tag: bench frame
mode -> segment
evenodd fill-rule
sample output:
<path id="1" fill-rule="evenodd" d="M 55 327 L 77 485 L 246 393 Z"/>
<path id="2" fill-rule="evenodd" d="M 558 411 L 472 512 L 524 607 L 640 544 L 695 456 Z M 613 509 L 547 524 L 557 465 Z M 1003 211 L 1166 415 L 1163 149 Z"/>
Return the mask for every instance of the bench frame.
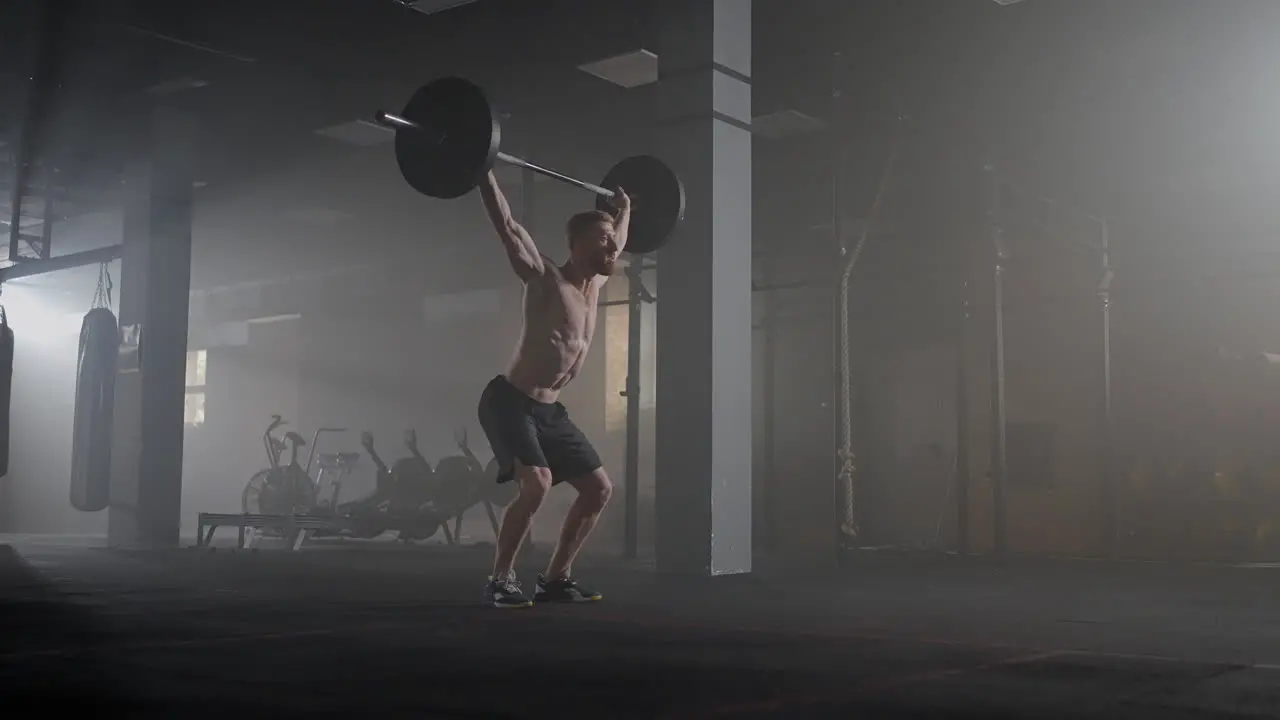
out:
<path id="1" fill-rule="evenodd" d="M 210 547 L 214 532 L 220 527 L 233 527 L 238 529 L 238 548 L 253 548 L 261 533 L 253 532 L 269 528 L 283 531 L 285 538 L 292 538 L 291 549 L 297 552 L 316 530 L 336 532 L 354 528 L 361 523 L 341 517 L 302 515 L 276 515 L 233 513 L 198 513 L 197 547 Z M 441 528 L 449 545 L 457 545 L 464 511 L 441 521 Z M 485 500 L 484 505 L 496 540 L 499 530 L 496 510 Z M 531 531 L 526 540 L 526 547 L 532 548 L 532 535 Z M 389 525 L 386 530 L 393 531 L 404 529 Z M 448 525 L 451 519 L 454 525 L 452 533 Z"/>

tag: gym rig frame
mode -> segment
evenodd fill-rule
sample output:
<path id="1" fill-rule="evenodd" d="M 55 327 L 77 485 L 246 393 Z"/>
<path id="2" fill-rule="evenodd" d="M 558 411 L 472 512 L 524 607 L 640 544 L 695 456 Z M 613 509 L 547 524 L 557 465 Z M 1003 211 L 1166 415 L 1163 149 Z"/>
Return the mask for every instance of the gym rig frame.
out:
<path id="1" fill-rule="evenodd" d="M 1001 176 L 995 165 L 987 162 L 982 169 L 985 235 L 989 244 L 991 276 L 990 380 L 991 435 L 990 464 L 993 516 L 993 551 L 997 555 L 1008 553 L 1006 489 L 1008 478 L 1004 311 L 1004 280 L 1010 257 L 1004 237 L 1010 215 L 1002 205 L 1002 189 L 1015 187 L 1011 180 Z M 1116 553 L 1117 517 L 1117 498 L 1113 468 L 1114 424 L 1112 396 L 1111 285 L 1114 275 L 1110 259 L 1110 232 L 1107 220 L 1077 209 L 1066 208 L 1067 213 L 1092 225 L 1097 231 L 1096 241 L 1073 241 L 1097 258 L 1097 332 L 1100 339 L 1097 391 L 1099 408 L 1098 429 L 1098 479 L 1100 494 L 1102 552 L 1108 558 Z M 971 398 L 969 393 L 967 348 L 972 318 L 969 278 L 962 280 L 955 361 L 957 453 L 953 480 L 956 503 L 956 552 L 969 553 L 969 433 Z M 1052 207 L 1064 207 L 1050 198 L 1034 197 L 1035 202 Z M 1053 233 L 1052 219 L 1042 222 L 1042 230 Z"/>

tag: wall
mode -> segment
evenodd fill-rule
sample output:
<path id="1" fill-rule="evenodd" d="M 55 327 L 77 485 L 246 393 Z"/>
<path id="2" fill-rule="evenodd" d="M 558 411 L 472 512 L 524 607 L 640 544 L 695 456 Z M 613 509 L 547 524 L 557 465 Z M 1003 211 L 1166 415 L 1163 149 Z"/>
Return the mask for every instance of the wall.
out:
<path id="1" fill-rule="evenodd" d="M 1024 244 L 1012 247 L 1015 255 L 1007 273 L 1005 325 L 1007 410 L 1009 427 L 1008 525 L 1010 550 L 1030 552 L 1097 553 L 1103 549 L 1103 496 L 1099 473 L 1101 399 L 1101 323 L 1096 287 L 1101 276 L 1096 253 L 1076 252 L 1068 245 L 1028 233 Z M 1021 430 L 1037 426 L 1049 435 L 1046 477 L 1020 466 L 1020 458 L 1036 461 L 1037 452 L 1020 444 Z"/>
<path id="2" fill-rule="evenodd" d="M 502 306 L 510 303 L 496 291 L 487 291 L 466 299 L 450 296 L 434 299 L 436 304 L 468 303 L 470 309 L 454 308 L 456 315 L 428 313 L 426 303 L 398 300 L 327 308 L 303 314 L 300 327 L 298 367 L 299 395 L 296 425 L 307 438 L 319 427 L 347 428 L 346 432 L 321 437 L 319 452 L 359 451 L 359 432 L 372 431 L 385 460 L 390 462 L 406 453 L 400 442 L 406 428 L 415 428 L 422 453 L 432 462 L 445 455 L 457 454 L 454 431 L 466 427 L 473 446 L 483 458 L 483 443 L 475 418 L 475 403 L 484 384 L 502 368 L 499 359 L 510 349 L 502 346 L 499 324 Z M 372 489 L 373 468 L 366 458 L 343 494 L 353 498 Z"/>
<path id="3" fill-rule="evenodd" d="M 248 342 L 240 346 L 208 348 L 207 361 L 205 423 L 197 427 L 188 426 L 185 431 L 182 523 L 186 532 L 194 532 L 197 513 L 203 512 L 241 512 L 241 492 L 249 478 L 268 463 L 259 437 L 274 414 L 280 415 L 297 427 L 298 390 L 297 377 L 299 322 L 295 319 L 275 322 L 249 323 Z"/>
<path id="4" fill-rule="evenodd" d="M 1280 379 L 1260 354 L 1280 349 L 1280 326 L 1269 311 L 1280 298 L 1269 273 L 1244 267 L 1220 273 L 1189 263 L 1180 269 L 1131 267 L 1117 276 L 1113 322 L 1113 371 L 1119 552 L 1128 556 L 1275 559 L 1280 553 L 1280 462 L 1273 440 L 1280 418 Z M 1095 555 L 1104 552 L 1104 492 L 1101 473 L 1101 324 L 1096 256 L 1027 235 L 1010 237 L 1013 258 L 1006 272 L 1005 335 L 1009 473 L 1005 488 L 1008 551 L 1035 554 Z M 866 316 L 859 324 L 869 386 L 857 405 L 865 414 L 859 465 L 860 509 L 866 543 L 949 548 L 955 545 L 955 502 L 950 485 L 954 452 L 954 344 L 906 341 L 920 317 L 955 317 L 957 301 L 938 283 L 935 308 L 914 315 L 882 287 L 876 289 L 882 332 Z M 991 475 L 991 260 L 987 244 L 978 238 L 968 262 L 973 304 L 968 341 L 970 548 L 987 553 L 994 548 L 994 512 Z M 1042 457 L 1020 440 L 1019 429 L 1039 425 L 1051 435 Z M 1019 467 L 1019 458 L 1044 461 L 1043 472 Z"/>
<path id="5" fill-rule="evenodd" d="M 1244 265 L 1215 273 L 1215 264 L 1231 256 L 1224 254 L 1180 267 L 1142 268 L 1118 277 L 1115 354 L 1116 412 L 1120 452 L 1117 459 L 1121 550 L 1128 554 L 1273 560 L 1280 556 L 1280 464 L 1274 444 L 1275 428 L 1280 425 L 1280 379 L 1260 354 L 1280 348 L 1280 326 L 1272 309 L 1280 299 L 1270 268 Z"/>
<path id="6" fill-rule="evenodd" d="M 934 549 L 953 547 L 955 536 L 954 464 L 956 459 L 955 371 L 955 345 L 929 342 L 881 357 L 868 371 L 872 379 L 863 400 L 870 415 L 877 420 L 864 432 L 864 449 L 859 462 L 859 506 L 865 544 Z"/>
<path id="7" fill-rule="evenodd" d="M 1005 483 L 1007 549 L 1012 552 L 1067 554 L 1094 554 L 1102 551 L 1102 494 L 1098 466 L 1100 433 L 1101 329 L 1096 289 L 1100 276 L 1096 255 L 1036 230 L 1010 224 L 1005 238 L 1010 257 L 1004 275 L 1005 393 L 1008 471 Z M 967 339 L 968 383 L 970 395 L 970 547 L 979 553 L 993 549 L 995 513 L 991 472 L 992 428 L 993 257 L 990 240 L 977 231 L 968 258 L 972 315 Z M 1032 449 L 1022 432 L 1035 427 L 1050 437 L 1048 452 Z M 1028 471 L 1037 461 L 1047 466 L 1044 471 Z"/>
<path id="8" fill-rule="evenodd" d="M 588 407 L 599 406 L 602 411 L 598 428 L 591 436 L 617 489 L 611 506 L 602 517 L 597 533 L 602 546 L 621 550 L 625 537 L 625 488 L 629 481 L 637 482 L 637 542 L 639 555 L 650 558 L 654 550 L 655 515 L 654 434 L 656 366 L 656 337 L 657 307 L 653 304 L 642 305 L 641 315 L 639 459 L 637 478 L 626 478 L 626 415 L 627 399 L 622 395 L 627 383 L 629 335 L 629 307 L 625 304 L 604 307 L 597 330 L 601 355 L 600 382 L 592 383 L 599 392 L 599 399 L 582 398 Z M 621 276 L 613 279 L 605 286 L 604 301 L 626 303 L 630 291 L 630 277 Z M 657 271 L 650 270 L 643 273 L 642 282 L 648 291 L 657 295 Z"/>
<path id="9" fill-rule="evenodd" d="M 71 507 L 69 499 L 72 427 L 80 321 L 93 289 L 88 289 L 84 304 L 69 301 L 59 293 L 40 284 L 13 282 L 5 286 L 3 303 L 15 335 L 15 356 L 10 413 L 11 448 L 9 473 L 0 483 L 4 490 L 3 531 L 33 533 L 105 534 L 106 513 L 80 513 Z"/>

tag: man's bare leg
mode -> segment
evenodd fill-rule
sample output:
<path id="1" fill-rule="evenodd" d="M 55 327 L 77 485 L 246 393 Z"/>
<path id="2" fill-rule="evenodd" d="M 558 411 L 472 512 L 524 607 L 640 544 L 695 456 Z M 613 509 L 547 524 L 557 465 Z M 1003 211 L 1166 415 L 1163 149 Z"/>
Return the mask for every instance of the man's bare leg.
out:
<path id="1" fill-rule="evenodd" d="M 518 495 L 504 511 L 497 540 L 493 574 L 494 579 L 509 577 L 521 546 L 529 531 L 532 520 L 551 486 L 551 473 L 548 468 L 528 467 L 517 463 L 514 482 L 518 484 Z"/>
<path id="2" fill-rule="evenodd" d="M 570 576 L 572 565 L 585 541 L 596 525 L 601 513 L 611 497 L 612 484 L 602 468 L 588 475 L 566 481 L 578 491 L 578 495 L 568 510 L 557 545 L 545 574 L 545 579 L 552 580 Z"/>

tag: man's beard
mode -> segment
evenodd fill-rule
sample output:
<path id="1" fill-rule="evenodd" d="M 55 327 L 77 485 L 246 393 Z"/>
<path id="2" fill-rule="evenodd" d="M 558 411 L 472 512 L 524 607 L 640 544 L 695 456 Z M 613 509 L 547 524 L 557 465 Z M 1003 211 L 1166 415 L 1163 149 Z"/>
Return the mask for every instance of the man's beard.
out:
<path id="1" fill-rule="evenodd" d="M 610 259 L 606 257 L 600 259 L 596 266 L 597 275 L 608 277 L 614 274 L 616 267 L 616 259 Z"/>

